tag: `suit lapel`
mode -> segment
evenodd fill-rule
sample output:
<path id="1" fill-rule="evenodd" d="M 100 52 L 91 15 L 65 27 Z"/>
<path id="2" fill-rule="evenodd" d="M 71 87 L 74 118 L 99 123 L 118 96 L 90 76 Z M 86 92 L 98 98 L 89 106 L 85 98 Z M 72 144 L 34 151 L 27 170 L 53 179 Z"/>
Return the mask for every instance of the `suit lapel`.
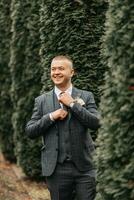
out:
<path id="1" fill-rule="evenodd" d="M 80 90 L 74 87 L 73 86 L 72 92 L 72 96 L 74 99 L 79 98 L 81 97 L 82 93 Z"/>
<path id="2" fill-rule="evenodd" d="M 46 99 L 47 107 L 48 111 L 51 112 L 60 108 L 60 104 L 59 103 L 56 95 L 54 91 L 55 90 L 51 90 L 51 91 L 45 94 L 46 98 L 45 101 Z"/>
<path id="3" fill-rule="evenodd" d="M 57 98 L 57 96 L 53 90 L 53 99 L 54 109 L 56 110 L 60 108 L 61 108 L 61 106 Z"/>

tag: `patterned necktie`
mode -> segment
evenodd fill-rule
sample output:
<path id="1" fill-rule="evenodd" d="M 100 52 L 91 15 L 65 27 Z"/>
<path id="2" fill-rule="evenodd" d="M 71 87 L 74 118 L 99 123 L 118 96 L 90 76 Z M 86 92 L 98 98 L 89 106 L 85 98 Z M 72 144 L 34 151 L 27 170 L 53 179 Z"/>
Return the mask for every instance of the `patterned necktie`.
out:
<path id="1" fill-rule="evenodd" d="M 67 119 L 68 117 L 68 121 L 69 120 L 71 116 L 70 113 L 70 112 L 67 106 L 62 103 L 60 103 L 62 108 L 66 111 L 68 112 Z M 61 92 L 59 96 L 65 93 L 66 92 Z"/>

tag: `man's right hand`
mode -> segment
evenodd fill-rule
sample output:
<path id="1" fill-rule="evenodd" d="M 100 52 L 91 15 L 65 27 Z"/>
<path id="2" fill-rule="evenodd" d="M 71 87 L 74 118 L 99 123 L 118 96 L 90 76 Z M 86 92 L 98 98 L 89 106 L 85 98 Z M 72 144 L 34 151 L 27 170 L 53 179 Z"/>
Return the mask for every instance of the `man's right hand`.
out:
<path id="1" fill-rule="evenodd" d="M 60 109 L 57 110 L 51 113 L 52 116 L 54 120 L 59 120 L 57 119 L 62 120 L 65 118 L 66 118 L 66 117 L 68 113 L 68 112 L 60 108 Z"/>

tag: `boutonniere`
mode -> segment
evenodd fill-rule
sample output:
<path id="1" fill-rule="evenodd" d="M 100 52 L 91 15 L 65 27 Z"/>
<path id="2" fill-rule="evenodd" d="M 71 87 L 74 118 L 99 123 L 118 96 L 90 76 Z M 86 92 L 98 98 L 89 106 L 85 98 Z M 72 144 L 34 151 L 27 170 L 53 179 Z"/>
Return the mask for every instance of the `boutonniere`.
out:
<path id="1" fill-rule="evenodd" d="M 75 100 L 75 102 L 80 104 L 82 106 L 86 105 L 85 104 L 84 100 L 78 97 L 76 97 Z"/>

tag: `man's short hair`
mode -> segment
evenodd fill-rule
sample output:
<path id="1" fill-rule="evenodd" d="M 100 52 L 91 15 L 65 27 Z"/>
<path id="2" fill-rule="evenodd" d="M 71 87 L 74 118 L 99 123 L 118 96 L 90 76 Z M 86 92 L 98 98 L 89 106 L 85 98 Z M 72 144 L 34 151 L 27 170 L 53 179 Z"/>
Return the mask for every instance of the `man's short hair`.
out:
<path id="1" fill-rule="evenodd" d="M 59 56 L 55 56 L 52 60 L 52 61 L 57 60 L 68 60 L 71 64 L 72 69 L 73 67 L 73 60 L 67 55 L 57 55 Z"/>

